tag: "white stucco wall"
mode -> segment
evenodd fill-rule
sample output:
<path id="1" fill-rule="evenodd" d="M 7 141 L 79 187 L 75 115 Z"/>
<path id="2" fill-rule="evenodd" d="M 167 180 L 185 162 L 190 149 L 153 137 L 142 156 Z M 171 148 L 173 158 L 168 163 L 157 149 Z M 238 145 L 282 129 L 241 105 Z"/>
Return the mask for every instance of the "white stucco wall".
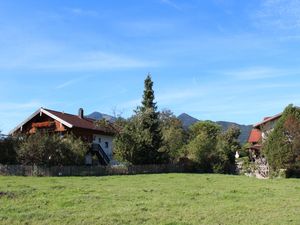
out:
<path id="1" fill-rule="evenodd" d="M 262 138 L 263 142 L 267 139 L 268 135 L 274 130 L 275 125 L 278 120 L 276 119 L 277 120 L 273 120 L 266 123 L 262 125 L 261 126 L 260 128 L 262 132 Z"/>
<path id="2" fill-rule="evenodd" d="M 113 138 L 112 136 L 100 135 L 96 134 L 98 135 L 93 135 L 93 143 L 100 144 L 102 148 L 110 159 L 111 161 L 113 158 Z"/>

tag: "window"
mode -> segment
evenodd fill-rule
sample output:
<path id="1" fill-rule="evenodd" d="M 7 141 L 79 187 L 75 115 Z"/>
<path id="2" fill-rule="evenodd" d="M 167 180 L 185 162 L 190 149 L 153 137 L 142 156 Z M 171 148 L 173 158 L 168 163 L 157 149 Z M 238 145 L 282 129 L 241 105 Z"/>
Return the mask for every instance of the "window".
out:
<path id="1" fill-rule="evenodd" d="M 98 142 L 101 143 L 101 138 L 98 138 Z"/>
<path id="2" fill-rule="evenodd" d="M 109 143 L 107 142 L 105 142 L 105 148 L 109 148 Z"/>

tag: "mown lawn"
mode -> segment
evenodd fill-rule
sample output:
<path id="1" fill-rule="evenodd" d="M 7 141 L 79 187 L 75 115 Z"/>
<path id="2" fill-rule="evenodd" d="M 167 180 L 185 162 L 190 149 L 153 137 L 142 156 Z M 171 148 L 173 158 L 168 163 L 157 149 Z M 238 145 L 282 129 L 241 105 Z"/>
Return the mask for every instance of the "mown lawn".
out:
<path id="1" fill-rule="evenodd" d="M 101 224 L 105 225 L 114 224 L 164 224 L 168 225 L 183 224 L 257 224 L 269 224 L 276 225 L 291 224 L 300 225 L 300 180 L 291 179 L 260 180 L 239 176 L 183 174 L 162 174 L 158 175 L 116 176 L 111 177 L 55 178 L 21 177 L 0 177 L 0 224 Z"/>

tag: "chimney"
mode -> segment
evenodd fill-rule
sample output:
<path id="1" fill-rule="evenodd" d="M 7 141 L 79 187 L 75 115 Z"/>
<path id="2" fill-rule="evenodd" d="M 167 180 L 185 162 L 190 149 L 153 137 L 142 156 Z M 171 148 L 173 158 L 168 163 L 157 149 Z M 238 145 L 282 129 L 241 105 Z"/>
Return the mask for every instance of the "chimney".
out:
<path id="1" fill-rule="evenodd" d="M 78 112 L 78 117 L 82 119 L 84 118 L 84 112 L 83 108 L 80 108 Z"/>

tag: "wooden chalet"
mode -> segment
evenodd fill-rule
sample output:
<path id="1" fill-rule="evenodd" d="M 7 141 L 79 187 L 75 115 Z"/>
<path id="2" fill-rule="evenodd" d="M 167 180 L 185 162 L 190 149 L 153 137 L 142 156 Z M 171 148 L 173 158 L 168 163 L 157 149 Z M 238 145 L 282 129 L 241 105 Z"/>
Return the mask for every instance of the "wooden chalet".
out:
<path id="1" fill-rule="evenodd" d="M 283 114 L 281 113 L 274 116 L 269 117 L 265 117 L 262 121 L 254 125 L 253 124 L 253 129 L 251 131 L 248 140 L 249 145 L 250 143 L 250 147 L 248 148 L 250 152 L 252 157 L 255 158 L 259 156 L 260 156 L 260 154 L 261 148 L 268 135 L 274 128 L 276 123 L 281 116 Z"/>
<path id="2" fill-rule="evenodd" d="M 253 128 L 250 133 L 248 140 L 248 142 L 250 145 L 250 147 L 248 148 L 250 152 L 252 157 L 254 158 L 260 154 L 262 134 L 260 130 L 255 128 Z"/>
<path id="3" fill-rule="evenodd" d="M 82 140 L 91 144 L 91 148 L 86 157 L 86 164 L 92 164 L 92 157 L 95 153 L 98 158 L 100 163 L 105 165 L 110 163 L 113 158 L 113 138 L 117 132 L 113 125 L 109 123 L 101 126 L 95 124 L 96 121 L 90 118 L 85 117 L 83 109 L 79 109 L 78 115 L 75 115 L 48 109 L 44 108 L 40 108 L 14 129 L 10 133 L 10 135 L 14 136 L 18 134 L 28 134 L 28 135 L 36 133 L 38 131 L 52 133 L 57 133 L 63 136 L 63 135 L 67 133 L 71 133 L 78 137 L 80 137 Z"/>

